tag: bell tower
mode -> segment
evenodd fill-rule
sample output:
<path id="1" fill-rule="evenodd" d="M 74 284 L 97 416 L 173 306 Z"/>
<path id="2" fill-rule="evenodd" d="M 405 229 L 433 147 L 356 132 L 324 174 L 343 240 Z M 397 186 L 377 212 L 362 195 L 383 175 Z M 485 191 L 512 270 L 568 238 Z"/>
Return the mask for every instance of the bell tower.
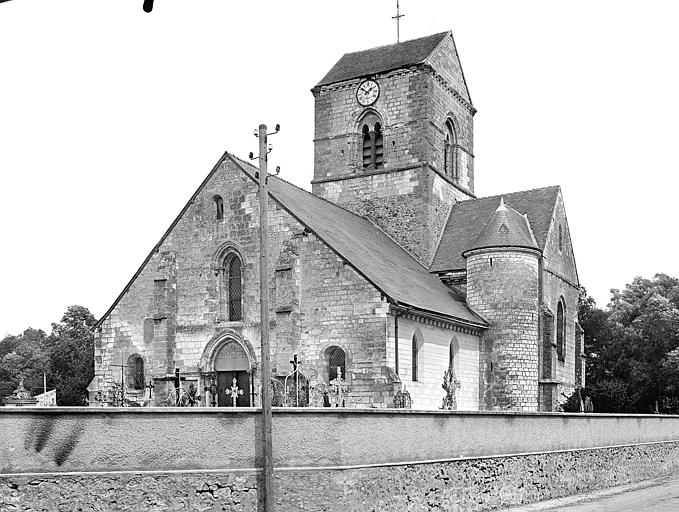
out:
<path id="1" fill-rule="evenodd" d="M 315 137 L 313 193 L 370 219 L 428 266 L 431 262 L 448 213 L 454 202 L 474 198 L 473 143 L 473 117 L 476 111 L 472 105 L 451 31 L 422 38 L 344 55 L 312 90 L 315 100 Z"/>

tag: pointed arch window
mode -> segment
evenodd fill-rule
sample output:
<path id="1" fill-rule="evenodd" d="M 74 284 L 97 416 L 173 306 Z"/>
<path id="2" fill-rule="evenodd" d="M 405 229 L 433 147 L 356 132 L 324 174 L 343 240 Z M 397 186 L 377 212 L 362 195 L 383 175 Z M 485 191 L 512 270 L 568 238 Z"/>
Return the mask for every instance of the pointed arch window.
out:
<path id="1" fill-rule="evenodd" d="M 362 158 L 363 167 L 367 169 L 379 169 L 384 167 L 384 154 L 383 131 L 382 123 L 379 117 L 371 111 L 361 120 Z"/>
<path id="2" fill-rule="evenodd" d="M 219 220 L 223 219 L 224 211 L 223 199 L 220 195 L 216 195 L 212 198 L 215 204 L 216 212 L 216 219 Z"/>
<path id="3" fill-rule="evenodd" d="M 565 303 L 564 305 L 563 297 L 559 301 L 557 308 L 556 332 L 557 356 L 559 360 L 564 361 L 565 359 L 565 346 L 566 324 Z"/>
<path id="4" fill-rule="evenodd" d="M 234 253 L 229 253 L 225 259 L 224 264 L 224 274 L 226 294 L 227 310 L 227 321 L 238 321 L 242 320 L 242 267 L 240 258 Z"/>
<path id="5" fill-rule="evenodd" d="M 449 118 L 445 123 L 444 138 L 444 174 L 449 177 L 454 179 L 458 179 L 457 168 L 457 139 L 453 123 Z"/>
<path id="6" fill-rule="evenodd" d="M 132 354 L 127 361 L 127 372 L 128 378 L 126 386 L 135 390 L 143 390 L 145 385 L 144 364 L 143 358 L 137 354 Z"/>

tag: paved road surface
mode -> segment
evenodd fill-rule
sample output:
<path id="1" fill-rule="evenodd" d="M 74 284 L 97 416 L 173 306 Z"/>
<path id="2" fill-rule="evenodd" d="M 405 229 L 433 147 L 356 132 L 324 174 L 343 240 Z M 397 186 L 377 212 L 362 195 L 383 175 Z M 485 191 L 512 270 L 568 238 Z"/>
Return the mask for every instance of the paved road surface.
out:
<path id="1" fill-rule="evenodd" d="M 679 475 L 673 476 L 588 494 L 543 502 L 527 506 L 508 509 L 508 511 L 519 512 L 566 510 L 570 512 L 636 512 L 640 511 L 659 512 L 679 512 Z"/>

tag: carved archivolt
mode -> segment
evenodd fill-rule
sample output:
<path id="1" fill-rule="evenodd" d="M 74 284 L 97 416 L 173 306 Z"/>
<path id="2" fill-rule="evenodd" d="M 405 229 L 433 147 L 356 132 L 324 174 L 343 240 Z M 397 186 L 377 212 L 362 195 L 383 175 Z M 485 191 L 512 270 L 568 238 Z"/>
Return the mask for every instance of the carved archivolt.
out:
<path id="1" fill-rule="evenodd" d="M 250 342 L 242 337 L 239 333 L 231 329 L 223 329 L 210 339 L 205 348 L 199 364 L 203 370 L 209 372 L 214 371 L 215 358 L 221 349 L 227 344 L 233 342 L 238 343 L 248 357 L 250 369 L 257 369 L 257 357 L 254 348 Z"/>

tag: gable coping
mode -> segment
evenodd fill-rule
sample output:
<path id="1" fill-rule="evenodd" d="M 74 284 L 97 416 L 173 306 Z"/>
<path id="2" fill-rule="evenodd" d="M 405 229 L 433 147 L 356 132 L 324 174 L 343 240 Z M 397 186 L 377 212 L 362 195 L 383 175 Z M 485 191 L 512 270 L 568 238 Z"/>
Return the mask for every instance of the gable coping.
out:
<path id="1" fill-rule="evenodd" d="M 257 168 L 226 151 L 225 151 L 215 165 L 190 198 L 177 216 L 153 248 L 112 304 L 90 330 L 94 331 L 99 328 L 119 303 L 156 252 L 172 231 L 195 200 L 198 195 L 216 172 L 228 158 L 249 178 L 256 183 L 257 179 L 246 170 L 242 164 L 246 165 L 259 172 Z M 396 300 L 389 296 L 384 290 L 348 261 L 334 248 L 298 217 L 285 206 L 269 190 L 268 195 L 288 213 L 303 225 L 336 254 L 368 282 L 393 303 L 398 304 Z M 342 209 L 355 216 L 367 221 L 395 243 L 395 241 L 380 228 L 368 219 L 359 216 L 319 196 L 313 196 L 334 206 Z M 450 315 L 449 321 L 459 322 L 462 326 L 472 326 L 476 328 L 486 328 L 485 322 L 481 320 L 478 325 Z M 287 184 L 304 192 L 310 193 L 291 183 L 276 177 Z M 412 259 L 422 267 L 424 271 L 429 271 L 416 257 Z M 399 247 L 412 257 L 412 254 L 397 243 Z M 444 314 L 440 316 L 445 318 Z"/>

